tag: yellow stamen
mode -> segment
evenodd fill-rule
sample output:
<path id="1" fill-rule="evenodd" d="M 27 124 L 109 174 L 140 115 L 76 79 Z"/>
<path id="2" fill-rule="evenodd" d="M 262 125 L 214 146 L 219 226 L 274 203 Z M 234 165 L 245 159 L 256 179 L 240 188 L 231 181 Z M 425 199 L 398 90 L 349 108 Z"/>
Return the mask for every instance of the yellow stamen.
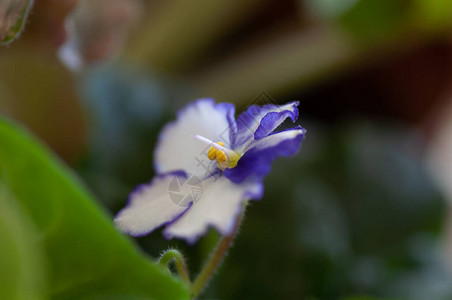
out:
<path id="1" fill-rule="evenodd" d="M 212 147 L 209 148 L 208 153 L 208 158 L 211 160 L 215 160 L 216 158 L 222 162 L 226 161 L 226 156 L 223 151 L 221 151 L 212 146 Z M 220 142 L 217 143 L 217 144 L 224 147 L 224 143 Z"/>
<path id="2" fill-rule="evenodd" d="M 217 161 L 220 162 L 224 162 L 228 159 L 227 158 L 224 152 L 222 151 L 218 151 L 218 149 L 216 154 L 217 158 Z"/>
<path id="3" fill-rule="evenodd" d="M 193 138 L 201 141 L 210 145 L 211 146 L 208 151 L 207 155 L 210 160 L 216 160 L 217 165 L 221 170 L 225 170 L 227 168 L 234 168 L 237 164 L 241 156 L 238 152 L 229 149 L 221 142 L 214 143 L 214 142 L 206 138 L 199 135 L 193 135 Z"/>
<path id="4" fill-rule="evenodd" d="M 211 160 L 215 160 L 217 153 L 217 149 L 213 147 L 210 147 L 209 151 L 208 149 L 208 158 Z"/>

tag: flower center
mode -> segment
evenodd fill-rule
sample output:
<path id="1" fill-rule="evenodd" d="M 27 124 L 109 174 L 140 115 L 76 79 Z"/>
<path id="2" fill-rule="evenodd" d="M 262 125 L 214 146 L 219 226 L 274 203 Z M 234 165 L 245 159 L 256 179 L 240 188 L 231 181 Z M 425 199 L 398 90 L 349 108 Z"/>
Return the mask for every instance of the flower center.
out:
<path id="1" fill-rule="evenodd" d="M 213 142 L 208 139 L 198 135 L 194 135 L 193 138 L 197 139 L 210 145 L 211 146 L 208 151 L 207 157 L 211 160 L 216 160 L 217 165 L 221 170 L 225 170 L 227 168 L 234 168 L 237 164 L 241 156 L 238 152 L 229 149 L 225 147 L 224 143 L 220 142 L 216 143 Z"/>

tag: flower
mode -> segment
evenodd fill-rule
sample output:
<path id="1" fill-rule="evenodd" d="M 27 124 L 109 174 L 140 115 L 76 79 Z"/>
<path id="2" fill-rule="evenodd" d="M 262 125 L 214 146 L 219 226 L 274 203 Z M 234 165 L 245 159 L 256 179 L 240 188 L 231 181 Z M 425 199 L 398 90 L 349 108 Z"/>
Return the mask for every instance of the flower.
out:
<path id="1" fill-rule="evenodd" d="M 298 101 L 279 106 L 270 104 L 262 106 L 252 105 L 235 120 L 235 106 L 228 103 L 216 103 L 211 99 L 201 99 L 189 105 L 180 111 L 176 121 L 166 125 L 161 133 L 154 154 L 154 166 L 157 174 L 150 183 L 138 186 L 130 195 L 127 206 L 119 212 L 114 221 L 122 231 L 135 236 L 145 235 L 164 225 L 163 235 L 168 239 L 175 237 L 184 239 L 191 244 L 197 241 L 212 225 L 223 235 L 229 235 L 233 230 L 236 219 L 243 208 L 243 202 L 247 200 L 257 200 L 263 197 L 263 179 L 270 172 L 272 161 L 277 157 L 294 155 L 300 147 L 306 131 L 301 126 L 278 132 L 273 132 L 285 119 L 290 118 L 294 123 L 298 116 Z M 178 188 L 192 187 L 192 192 L 186 197 L 177 193 Z"/>

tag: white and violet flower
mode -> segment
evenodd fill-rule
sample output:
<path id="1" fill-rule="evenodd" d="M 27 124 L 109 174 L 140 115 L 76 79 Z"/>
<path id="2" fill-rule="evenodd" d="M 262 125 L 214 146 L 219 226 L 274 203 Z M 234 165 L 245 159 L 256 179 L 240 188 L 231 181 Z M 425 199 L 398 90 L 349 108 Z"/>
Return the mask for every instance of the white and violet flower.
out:
<path id="1" fill-rule="evenodd" d="M 155 168 L 158 175 L 149 183 L 138 186 L 130 195 L 127 206 L 118 213 L 115 220 L 120 229 L 129 234 L 136 236 L 148 234 L 158 227 L 165 226 L 163 233 L 167 239 L 175 237 L 184 239 L 189 243 L 193 243 L 208 231 L 209 226 L 213 226 L 223 235 L 228 235 L 233 231 L 236 219 L 243 208 L 243 202 L 247 200 L 257 200 L 263 197 L 263 179 L 270 171 L 272 162 L 276 157 L 293 155 L 298 151 L 306 131 L 299 126 L 280 132 L 273 132 L 288 117 L 294 122 L 298 116 L 298 101 L 279 106 L 275 105 L 251 106 L 235 120 L 235 106 L 226 102 L 217 104 L 211 99 L 201 99 L 189 105 L 180 111 L 176 121 L 168 124 L 161 133 L 154 155 Z M 190 202 L 183 205 L 177 204 L 170 197 L 168 189 L 175 177 L 185 179 L 198 178 L 202 187 L 202 197 L 192 197 Z"/>

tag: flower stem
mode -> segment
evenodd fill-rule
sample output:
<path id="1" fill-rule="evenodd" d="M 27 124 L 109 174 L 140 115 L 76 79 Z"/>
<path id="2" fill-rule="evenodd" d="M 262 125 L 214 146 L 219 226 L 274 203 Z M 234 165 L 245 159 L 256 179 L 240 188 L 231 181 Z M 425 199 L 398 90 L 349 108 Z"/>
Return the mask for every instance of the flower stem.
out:
<path id="1" fill-rule="evenodd" d="M 232 244 L 232 242 L 237 234 L 241 223 L 242 222 L 246 205 L 245 201 L 241 212 L 237 218 L 233 232 L 229 235 L 223 236 L 217 245 L 215 249 L 194 281 L 191 289 L 191 293 L 193 298 L 197 297 L 203 290 L 222 261 L 225 255 Z"/>
<path id="2" fill-rule="evenodd" d="M 159 263 L 164 266 L 167 267 L 170 262 L 174 261 L 178 273 L 181 278 L 184 282 L 186 284 L 190 287 L 190 280 L 188 272 L 188 269 L 183 256 L 182 253 L 177 250 L 173 249 L 170 249 L 165 252 L 160 258 Z"/>

